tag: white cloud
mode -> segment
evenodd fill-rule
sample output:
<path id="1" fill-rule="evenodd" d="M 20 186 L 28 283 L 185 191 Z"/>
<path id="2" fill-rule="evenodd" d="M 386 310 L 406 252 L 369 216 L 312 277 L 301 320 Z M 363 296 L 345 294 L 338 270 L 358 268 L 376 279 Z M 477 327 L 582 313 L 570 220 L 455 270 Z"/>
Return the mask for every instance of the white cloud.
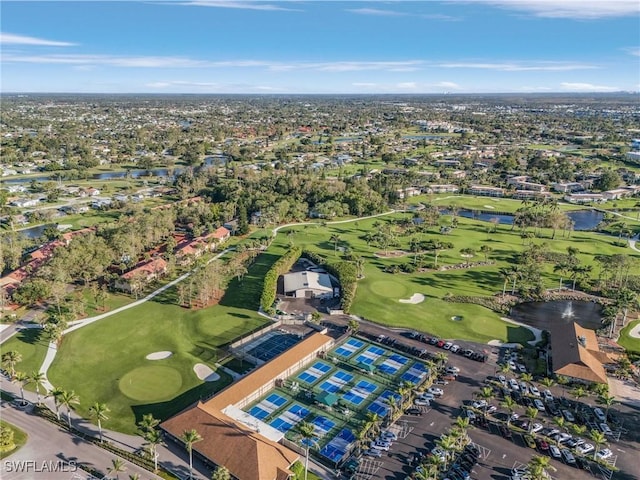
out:
<path id="1" fill-rule="evenodd" d="M 359 8 L 357 9 L 347 9 L 346 11 L 353 13 L 362 15 L 381 16 L 407 16 L 407 13 L 397 11 L 377 9 L 373 8 Z"/>
<path id="2" fill-rule="evenodd" d="M 0 33 L 0 44 L 5 45 L 21 45 L 44 46 L 54 46 L 63 47 L 76 45 L 75 43 L 56 41 L 26 36 L 7 33 Z"/>
<path id="3" fill-rule="evenodd" d="M 453 82 L 447 81 L 441 81 L 431 85 L 434 87 L 440 87 L 454 90 L 458 90 L 462 88 L 457 84 Z"/>
<path id="4" fill-rule="evenodd" d="M 624 49 L 628 54 L 635 56 L 640 56 L 640 47 L 629 47 Z"/>
<path id="5" fill-rule="evenodd" d="M 185 2 L 180 2 L 179 5 L 192 6 L 207 7 L 250 10 L 269 11 L 299 11 L 299 10 L 288 8 L 282 6 L 258 2 L 210 0 L 192 0 Z"/>
<path id="6" fill-rule="evenodd" d="M 434 66 L 442 68 L 486 69 L 487 70 L 510 71 L 568 71 L 600 68 L 594 65 L 575 63 L 553 62 L 543 62 L 521 63 L 516 62 L 502 63 L 461 62 L 447 63 L 435 64 Z"/>
<path id="7" fill-rule="evenodd" d="M 561 85 L 562 89 L 571 91 L 580 92 L 611 92 L 620 91 L 619 87 L 596 85 L 588 83 L 583 83 L 563 82 L 559 85 Z"/>
<path id="8" fill-rule="evenodd" d="M 532 13 L 534 16 L 549 18 L 594 19 L 610 17 L 616 17 L 637 15 L 640 11 L 640 3 L 636 0 L 471 0 L 475 3 L 485 3 L 509 9 Z"/>

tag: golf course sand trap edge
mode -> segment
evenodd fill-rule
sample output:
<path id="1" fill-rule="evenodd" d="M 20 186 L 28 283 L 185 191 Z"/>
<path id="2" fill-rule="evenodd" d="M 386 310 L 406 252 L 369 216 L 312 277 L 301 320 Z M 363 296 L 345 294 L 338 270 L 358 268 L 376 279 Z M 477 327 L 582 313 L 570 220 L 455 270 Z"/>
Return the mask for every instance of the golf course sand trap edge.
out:
<path id="1" fill-rule="evenodd" d="M 495 209 L 495 207 L 491 205 L 484 205 L 484 208 L 491 209 Z"/>
<path id="2" fill-rule="evenodd" d="M 148 360 L 160 360 L 165 359 L 171 357 L 173 353 L 170 351 L 157 351 L 159 352 L 155 352 L 148 354 L 145 358 Z"/>
<path id="3" fill-rule="evenodd" d="M 629 331 L 628 335 L 633 338 L 640 338 L 640 323 L 635 326 Z"/>
<path id="4" fill-rule="evenodd" d="M 402 303 L 414 304 L 418 304 L 424 301 L 426 297 L 422 294 L 418 293 L 414 293 L 409 299 L 399 299 L 399 302 Z"/>
<path id="5" fill-rule="evenodd" d="M 220 379 L 220 375 L 216 373 L 208 366 L 204 364 L 199 363 L 194 365 L 193 369 L 199 379 L 208 382 L 212 382 L 216 381 Z"/>

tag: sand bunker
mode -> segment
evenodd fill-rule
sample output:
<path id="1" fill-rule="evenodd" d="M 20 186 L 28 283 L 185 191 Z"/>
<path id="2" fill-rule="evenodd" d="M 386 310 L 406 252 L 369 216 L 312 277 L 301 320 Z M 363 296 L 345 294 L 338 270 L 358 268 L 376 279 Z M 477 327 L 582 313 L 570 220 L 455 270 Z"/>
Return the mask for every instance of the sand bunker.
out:
<path id="1" fill-rule="evenodd" d="M 159 352 L 155 352 L 148 354 L 145 358 L 148 360 L 159 360 L 168 358 L 172 356 L 172 352 L 170 351 L 157 351 Z"/>
<path id="2" fill-rule="evenodd" d="M 208 382 L 212 382 L 216 381 L 220 379 L 220 375 L 216 373 L 208 366 L 204 364 L 199 363 L 194 365 L 193 369 L 199 379 Z"/>
<path id="3" fill-rule="evenodd" d="M 490 205 L 484 205 L 484 208 L 491 209 L 495 209 L 495 207 Z"/>
<path id="4" fill-rule="evenodd" d="M 399 302 L 402 303 L 414 304 L 418 304 L 424 301 L 426 297 L 422 294 L 418 293 L 414 293 L 409 299 L 399 299 Z"/>
<path id="5" fill-rule="evenodd" d="M 629 336 L 633 338 L 640 338 L 640 323 L 635 326 L 629 331 Z"/>
<path id="6" fill-rule="evenodd" d="M 457 315 L 456 316 L 452 316 L 451 319 L 453 321 L 461 321 L 463 320 L 463 316 Z"/>

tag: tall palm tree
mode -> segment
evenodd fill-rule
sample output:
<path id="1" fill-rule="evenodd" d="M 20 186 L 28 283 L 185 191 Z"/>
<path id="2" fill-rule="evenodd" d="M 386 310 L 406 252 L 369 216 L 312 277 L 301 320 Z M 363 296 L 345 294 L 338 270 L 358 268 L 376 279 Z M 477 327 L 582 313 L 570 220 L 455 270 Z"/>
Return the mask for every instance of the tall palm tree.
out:
<path id="1" fill-rule="evenodd" d="M 527 407 L 525 411 L 526 416 L 530 419 L 528 431 L 530 434 L 533 427 L 533 422 L 537 417 L 539 413 L 538 409 L 534 407 Z"/>
<path id="2" fill-rule="evenodd" d="M 144 440 L 146 440 L 147 445 L 154 460 L 154 471 L 158 471 L 158 456 L 157 447 L 164 445 L 163 436 L 161 430 L 153 429 L 146 432 L 143 436 Z"/>
<path id="3" fill-rule="evenodd" d="M 309 452 L 312 441 L 315 435 L 315 426 L 310 422 L 301 421 L 296 427 L 298 435 L 302 438 L 302 442 L 305 446 L 305 480 L 307 480 L 308 474 L 308 470 Z"/>
<path id="4" fill-rule="evenodd" d="M 89 413 L 90 417 L 95 419 L 97 421 L 97 425 L 99 430 L 100 443 L 103 440 L 102 435 L 102 431 L 101 422 L 108 420 L 108 416 L 106 414 L 110 411 L 106 404 L 102 403 L 96 402 L 89 409 Z"/>
<path id="5" fill-rule="evenodd" d="M 504 408 L 508 410 L 509 414 L 507 421 L 507 425 L 510 425 L 511 420 L 511 416 L 516 407 L 517 403 L 512 397 L 508 396 L 507 395 L 501 404 Z"/>
<path id="6" fill-rule="evenodd" d="M 44 387 L 44 382 L 46 378 L 43 372 L 33 370 L 30 376 L 30 382 L 34 384 L 36 390 L 37 398 L 37 402 L 39 406 L 41 403 L 40 387 Z"/>
<path id="7" fill-rule="evenodd" d="M 127 468 L 124 461 L 120 458 L 115 458 L 113 459 L 112 460 L 112 464 L 109 468 L 108 466 L 107 472 L 111 475 L 115 474 L 117 480 L 119 477 L 119 473 L 121 473 L 125 472 Z"/>
<path id="8" fill-rule="evenodd" d="M 18 351 L 12 350 L 13 351 L 8 351 L 2 354 L 1 363 L 3 368 L 9 371 L 9 375 L 12 380 L 15 375 L 15 367 L 18 363 L 22 361 L 22 356 Z"/>
<path id="9" fill-rule="evenodd" d="M 334 244 L 334 256 L 338 255 L 337 254 L 337 250 L 338 246 L 339 242 L 340 244 L 341 238 L 339 234 L 333 234 L 330 239 Z"/>
<path id="10" fill-rule="evenodd" d="M 28 383 L 30 378 L 26 373 L 18 371 L 14 373 L 13 380 L 20 385 L 21 399 L 23 404 L 25 403 L 24 394 L 24 386 Z"/>
<path id="11" fill-rule="evenodd" d="M 494 390 L 490 387 L 486 386 L 480 389 L 479 391 L 474 393 L 475 397 L 486 401 L 487 405 L 483 409 L 483 417 L 487 418 L 486 417 L 486 412 L 488 404 L 491 400 L 495 398 Z"/>
<path id="12" fill-rule="evenodd" d="M 606 407 L 605 416 L 605 417 L 608 416 L 608 412 L 610 408 L 616 401 L 615 397 L 611 396 L 607 394 L 603 394 L 598 398 L 598 402 Z"/>
<path id="13" fill-rule="evenodd" d="M 446 353 L 442 352 L 438 352 L 437 354 L 436 352 L 435 358 L 436 362 L 440 364 L 441 366 L 445 364 L 446 363 L 448 359 L 448 355 Z"/>
<path id="14" fill-rule="evenodd" d="M 445 456 L 448 463 L 449 458 L 450 459 L 457 447 L 457 442 L 449 435 L 444 435 L 435 443 L 445 452 Z"/>
<path id="15" fill-rule="evenodd" d="M 566 422 L 565 418 L 561 416 L 558 416 L 553 418 L 554 422 L 560 429 L 564 429 L 566 426 Z"/>
<path id="16" fill-rule="evenodd" d="M 203 439 L 199 433 L 194 429 L 189 430 L 185 430 L 181 436 L 181 440 L 185 443 L 185 446 L 189 454 L 189 467 L 190 479 L 194 478 L 192 477 L 192 458 L 193 444 L 202 440 Z"/>
<path id="17" fill-rule="evenodd" d="M 594 429 L 590 431 L 589 435 L 590 439 L 594 442 L 596 447 L 594 453 L 594 461 L 596 458 L 596 456 L 601 446 L 605 444 L 606 442 L 606 436 L 601 432 L 597 430 Z"/>
<path id="18" fill-rule="evenodd" d="M 64 391 L 60 394 L 59 399 L 60 404 L 66 408 L 67 412 L 67 417 L 70 430 L 72 426 L 71 423 L 71 412 L 73 404 L 79 404 L 79 398 L 72 389 L 71 391 Z"/>
<path id="19" fill-rule="evenodd" d="M 141 420 L 137 424 L 139 429 L 143 434 L 156 429 L 156 427 L 160 424 L 160 420 L 153 417 L 153 414 L 149 413 L 150 414 L 144 414 Z"/>
<path id="20" fill-rule="evenodd" d="M 59 409 L 60 405 L 60 399 L 62 395 L 65 392 L 61 389 L 56 387 L 48 393 L 47 396 L 53 398 L 54 402 L 55 412 L 56 412 L 57 420 L 60 421 L 60 413 Z"/>
<path id="21" fill-rule="evenodd" d="M 576 412 L 578 407 L 577 403 L 580 401 L 581 397 L 582 398 L 588 395 L 588 394 L 587 390 L 583 387 L 582 386 L 578 386 L 572 390 L 572 394 L 576 400 Z"/>
<path id="22" fill-rule="evenodd" d="M 550 465 L 550 457 L 546 456 L 533 456 L 528 463 L 526 469 L 529 476 L 532 480 L 546 480 L 550 477 L 547 471 L 548 469 L 557 470 Z"/>

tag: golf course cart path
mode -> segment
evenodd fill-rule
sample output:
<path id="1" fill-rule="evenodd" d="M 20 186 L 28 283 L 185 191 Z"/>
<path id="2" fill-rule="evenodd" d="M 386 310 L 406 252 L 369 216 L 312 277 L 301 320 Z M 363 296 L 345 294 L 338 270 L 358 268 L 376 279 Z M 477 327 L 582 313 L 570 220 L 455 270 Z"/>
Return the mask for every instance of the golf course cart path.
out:
<path id="1" fill-rule="evenodd" d="M 214 372 L 210 367 L 202 363 L 198 363 L 194 365 L 193 369 L 199 379 L 208 382 L 212 382 L 216 381 L 220 379 L 220 375 Z"/>
<path id="2" fill-rule="evenodd" d="M 421 303 L 425 300 L 425 296 L 423 294 L 419 293 L 415 293 L 408 299 L 399 299 L 400 304 L 401 303 L 410 304 L 417 304 Z"/>
<path id="3" fill-rule="evenodd" d="M 390 215 L 398 212 L 402 212 L 406 210 L 394 210 L 396 209 L 381 213 L 368 216 L 354 218 L 350 219 L 326 222 L 326 225 L 334 225 L 347 223 L 374 218 L 382 216 Z M 272 232 L 272 236 L 275 237 L 280 230 L 284 228 L 299 226 L 310 225 L 323 225 L 319 222 L 295 222 L 278 226 L 274 228 Z"/>
<path id="4" fill-rule="evenodd" d="M 534 334 L 535 339 L 527 342 L 533 346 L 542 340 L 542 330 L 520 322 L 514 320 L 506 317 L 501 317 L 501 321 L 502 320 L 515 325 L 520 326 L 529 330 Z"/>
<path id="5" fill-rule="evenodd" d="M 633 237 L 629 238 L 629 244 L 630 248 L 638 252 L 640 252 L 640 249 L 636 247 L 636 243 L 639 239 L 640 238 L 640 234 L 637 234 Z"/>
<path id="6" fill-rule="evenodd" d="M 145 358 L 145 359 L 150 360 L 160 360 L 168 358 L 172 356 L 174 354 L 170 351 L 157 351 L 159 352 L 155 352 L 148 354 Z"/>
<path id="7" fill-rule="evenodd" d="M 84 319 L 76 323 L 62 332 L 63 336 L 82 327 L 129 309 L 140 305 L 152 299 L 163 292 L 188 278 L 195 270 L 193 270 L 184 274 L 139 300 L 133 302 L 100 315 Z M 53 386 L 49 381 L 47 375 L 48 370 L 53 362 L 57 353 L 57 346 L 55 342 L 51 342 L 48 347 L 46 355 L 42 364 L 39 370 L 44 376 L 43 386 L 49 391 L 53 390 Z M 209 260 L 207 264 L 220 258 L 232 249 L 226 249 L 221 252 Z"/>

